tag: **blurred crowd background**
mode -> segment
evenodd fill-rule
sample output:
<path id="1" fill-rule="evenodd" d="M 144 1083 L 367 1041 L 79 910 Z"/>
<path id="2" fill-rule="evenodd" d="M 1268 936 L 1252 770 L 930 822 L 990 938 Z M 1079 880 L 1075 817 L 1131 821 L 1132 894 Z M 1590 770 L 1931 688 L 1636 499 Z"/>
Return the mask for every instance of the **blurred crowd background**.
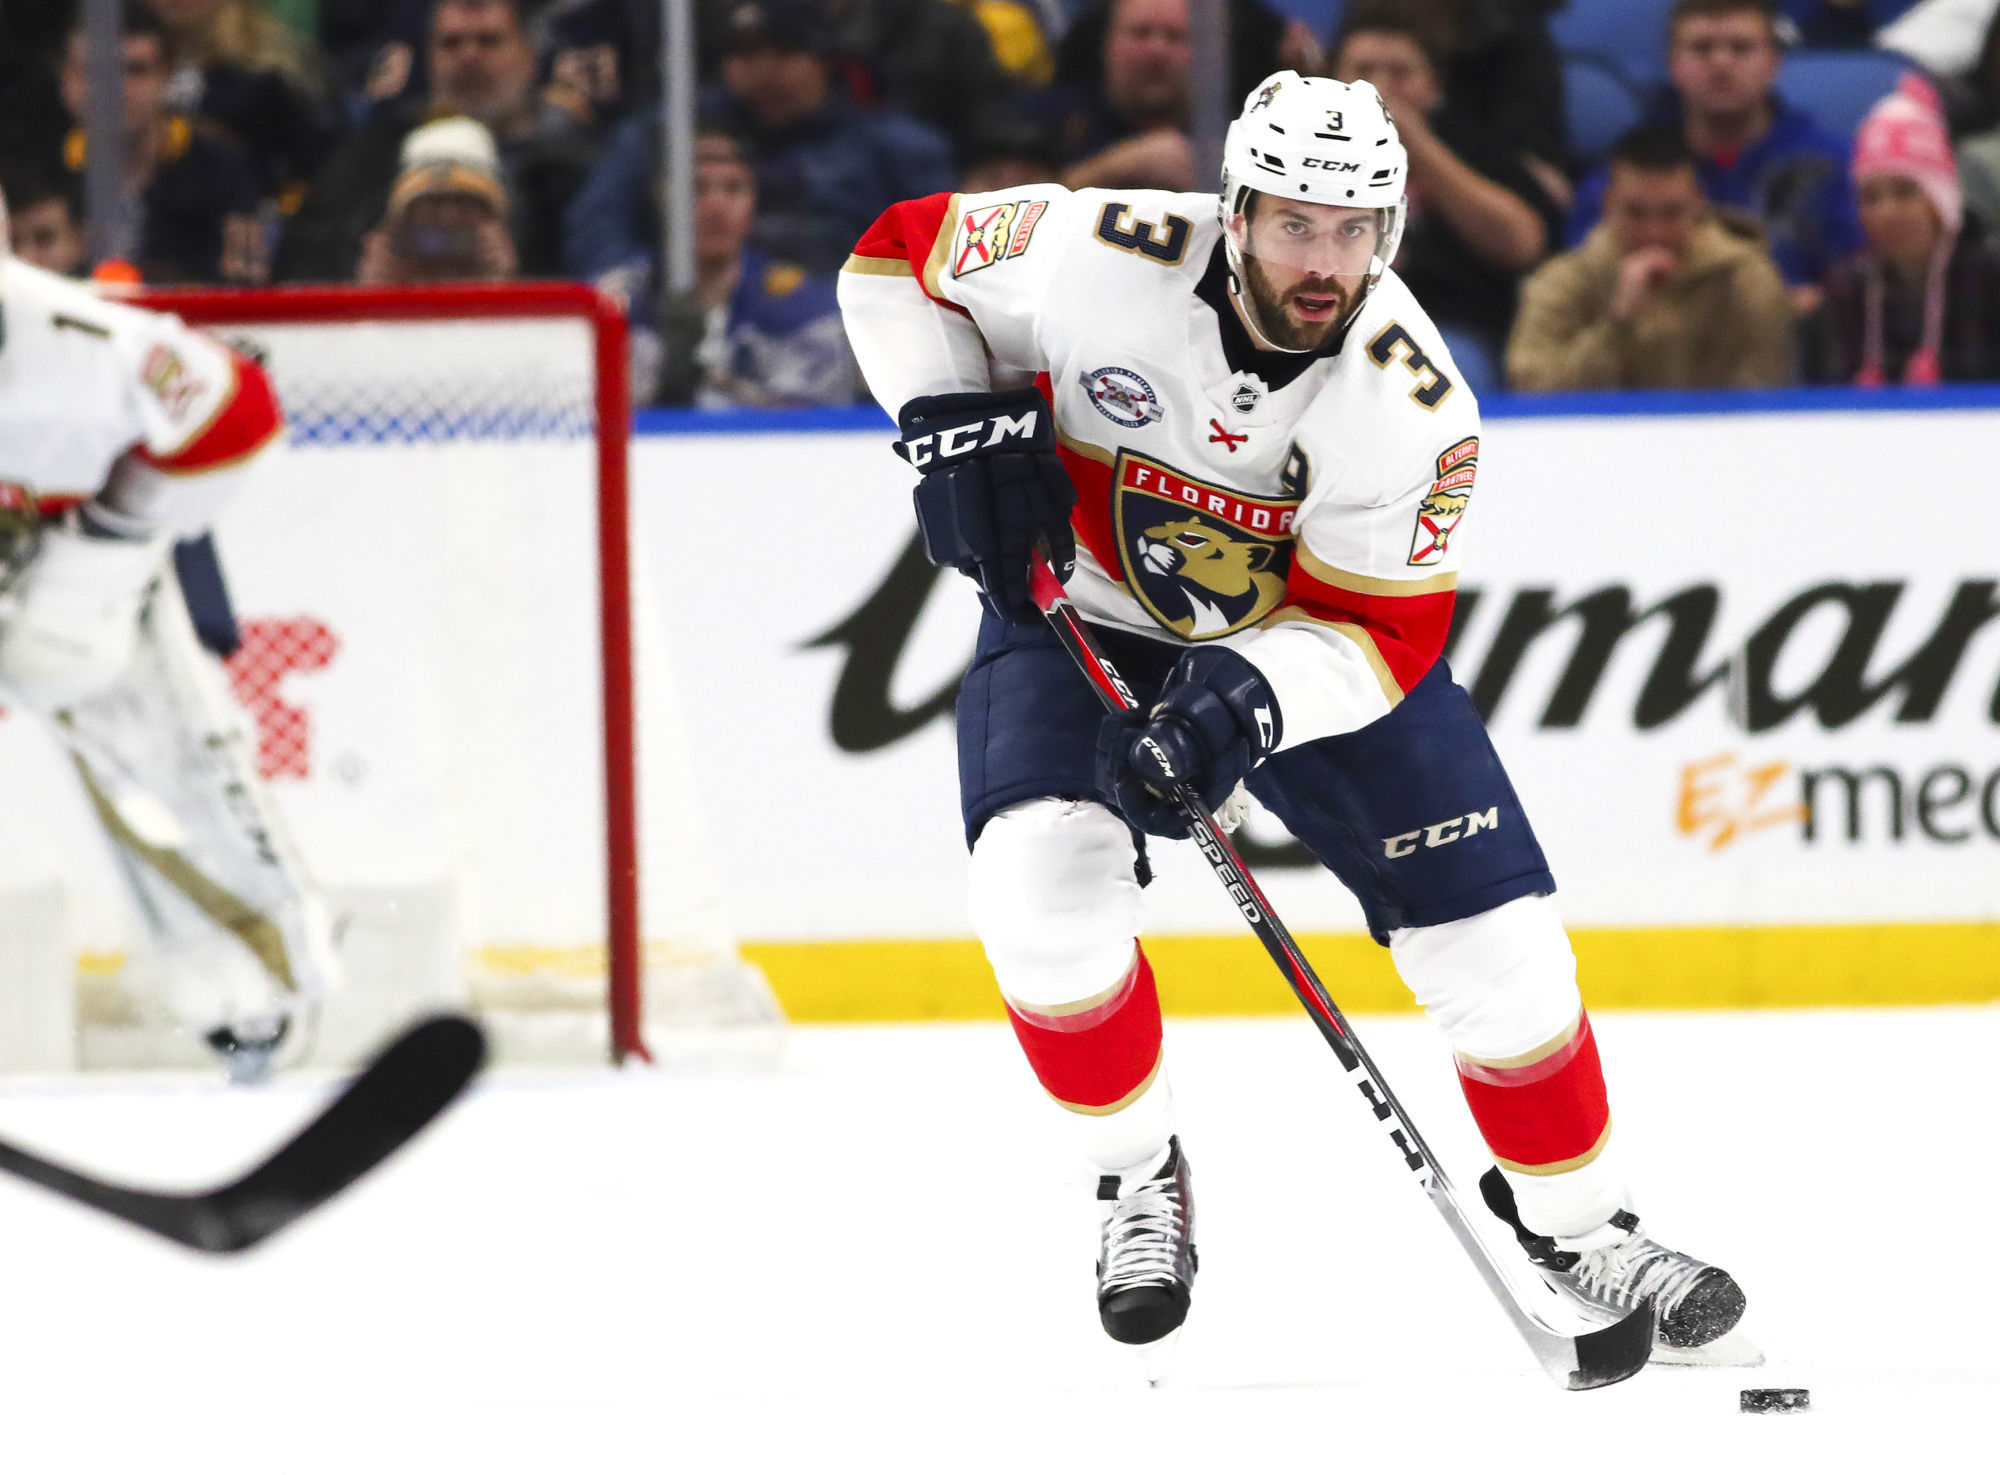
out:
<path id="1" fill-rule="evenodd" d="M 865 397 L 834 307 L 834 276 L 856 238 L 889 203 L 942 190 L 1002 190 L 1049 179 L 1074 187 L 1207 189 L 1189 133 L 1191 78 L 1204 66 L 1185 0 L 698 0 L 693 289 L 669 292 L 661 270 L 663 138 L 659 0 L 127 0 L 122 9 L 122 175 L 133 234 L 122 263 L 93 262 L 85 203 L 87 57 L 77 0 L 0 0 L 0 169 L 15 254 L 60 273 L 134 272 L 148 284 L 394 283 L 566 277 L 603 286 L 631 313 L 639 401 L 712 407 L 838 405 Z M 1411 157 L 1411 221 L 1397 261 L 1476 391 L 1923 384 L 2000 378 L 2000 0 L 1228 0 L 1232 100 L 1281 67 L 1372 82 L 1388 99 Z"/>

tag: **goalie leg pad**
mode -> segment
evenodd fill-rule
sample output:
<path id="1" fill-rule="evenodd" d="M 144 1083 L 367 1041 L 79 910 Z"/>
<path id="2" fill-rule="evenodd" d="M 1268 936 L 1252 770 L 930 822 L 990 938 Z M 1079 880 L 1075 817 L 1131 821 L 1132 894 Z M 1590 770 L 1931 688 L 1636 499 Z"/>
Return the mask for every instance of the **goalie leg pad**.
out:
<path id="1" fill-rule="evenodd" d="M 327 912 L 257 771 L 240 710 L 226 694 L 220 669 L 199 644 L 176 580 L 160 580 L 145 609 L 133 658 L 114 687 L 69 707 L 54 725 L 113 844 L 151 942 L 152 959 L 170 1012 L 195 1030 L 291 1017 L 316 1006 L 337 975 Z"/>
<path id="2" fill-rule="evenodd" d="M 1125 823 L 1096 802 L 1050 798 L 1016 804 L 988 820 L 974 846 L 971 869 L 971 915 L 999 983 L 1013 1028 L 1038 1079 L 1051 1097 L 1071 1114 L 1086 1155 L 1104 1171 L 1117 1171 L 1157 1154 L 1172 1131 L 1172 1097 L 1164 1072 L 1161 1017 L 1151 966 L 1136 940 L 1143 915 L 1134 847 Z"/>
<path id="3" fill-rule="evenodd" d="M 1595 1226 L 1626 1205 L 1624 1187 L 1610 1160 L 1611 1121 L 1596 1042 L 1576 984 L 1575 960 L 1559 918 L 1547 897 L 1523 897 L 1473 917 L 1433 927 L 1400 930 L 1390 940 L 1400 974 L 1453 1046 L 1461 1086 L 1478 1127 L 1516 1192 L 1523 1221 L 1540 1234 L 1572 1234 Z"/>

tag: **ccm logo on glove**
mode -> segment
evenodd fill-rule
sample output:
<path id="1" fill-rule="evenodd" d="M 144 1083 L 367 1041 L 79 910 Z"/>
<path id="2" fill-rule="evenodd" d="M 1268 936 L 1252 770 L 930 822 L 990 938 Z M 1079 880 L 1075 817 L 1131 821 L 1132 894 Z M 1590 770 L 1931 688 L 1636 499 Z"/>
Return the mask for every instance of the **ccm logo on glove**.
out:
<path id="1" fill-rule="evenodd" d="M 1040 621 L 1029 588 L 1029 569 L 1036 549 L 1046 547 L 1053 572 L 1062 581 L 1073 572 L 1076 548 L 1069 518 L 1076 503 L 1076 490 L 1057 453 L 1053 414 L 1034 388 L 931 396 L 912 400 L 901 409 L 898 453 L 922 474 L 914 493 L 914 506 L 927 558 L 937 566 L 955 568 L 976 582 L 989 607 L 1002 619 L 1025 624 Z"/>
<path id="2" fill-rule="evenodd" d="M 990 450 L 1013 438 L 1034 444 L 1042 410 L 1030 409 L 1018 417 L 998 416 L 991 419 L 962 424 L 900 442 L 897 448 L 913 468 L 920 470 L 933 463 L 957 460 L 978 451 Z"/>

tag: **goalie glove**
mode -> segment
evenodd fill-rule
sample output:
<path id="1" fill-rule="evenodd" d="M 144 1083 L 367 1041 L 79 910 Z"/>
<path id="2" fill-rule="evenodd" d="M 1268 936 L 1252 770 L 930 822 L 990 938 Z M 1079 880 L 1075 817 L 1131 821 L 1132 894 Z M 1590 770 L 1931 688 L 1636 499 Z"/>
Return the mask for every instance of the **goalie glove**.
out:
<path id="1" fill-rule="evenodd" d="M 0 629 L 0 681 L 20 703 L 43 712 L 57 710 L 103 690 L 115 682 L 130 661 L 137 641 L 141 609 L 167 555 L 165 538 L 135 540 L 87 535 L 74 517 L 46 530 L 37 554 L 5 599 L 11 606 Z"/>
<path id="2" fill-rule="evenodd" d="M 1047 540 L 1052 570 L 1063 581 L 1074 571 L 1075 543 L 1069 520 L 1078 494 L 1058 456 L 1052 411 L 1035 389 L 918 397 L 905 405 L 898 419 L 903 436 L 895 450 L 924 476 L 913 495 L 927 559 L 939 567 L 954 567 L 978 584 L 991 610 L 1013 623 L 1033 624 L 1041 617 L 1027 590 L 1031 555 L 1039 541 Z"/>
<path id="3" fill-rule="evenodd" d="M 1136 709 L 1109 714 L 1100 730 L 1097 759 L 1099 795 L 1142 831 L 1167 838 L 1185 838 L 1190 830 L 1170 793 L 1177 784 L 1190 784 L 1211 814 L 1228 799 L 1240 781 L 1280 745 L 1283 727 L 1271 685 L 1251 662 L 1226 646 L 1204 646 L 1188 652 L 1178 660 L 1150 714 Z"/>

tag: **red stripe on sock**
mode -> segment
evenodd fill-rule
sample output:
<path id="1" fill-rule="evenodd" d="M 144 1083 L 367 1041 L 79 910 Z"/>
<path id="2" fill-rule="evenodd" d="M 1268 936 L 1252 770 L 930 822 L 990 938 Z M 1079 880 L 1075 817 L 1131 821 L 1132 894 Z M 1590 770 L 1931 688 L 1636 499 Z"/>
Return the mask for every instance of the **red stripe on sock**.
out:
<path id="1" fill-rule="evenodd" d="M 1580 1016 L 1575 1034 L 1561 1049 L 1524 1067 L 1503 1067 L 1459 1059 L 1460 1083 L 1475 1120 L 1493 1155 L 1510 1163 L 1532 1167 L 1565 1163 L 1592 1151 L 1603 1137 L 1609 1118 L 1607 1095 L 1594 1036 L 1586 1013 Z"/>
<path id="2" fill-rule="evenodd" d="M 1161 1015 L 1151 965 L 1141 949 L 1130 971 L 1108 1000 L 1074 1014 L 1041 1014 L 1006 1003 L 1010 1022 L 1039 1081 L 1058 1102 L 1075 1109 L 1097 1110 L 1123 1102 L 1144 1084 L 1159 1063 L 1162 1045 Z"/>

